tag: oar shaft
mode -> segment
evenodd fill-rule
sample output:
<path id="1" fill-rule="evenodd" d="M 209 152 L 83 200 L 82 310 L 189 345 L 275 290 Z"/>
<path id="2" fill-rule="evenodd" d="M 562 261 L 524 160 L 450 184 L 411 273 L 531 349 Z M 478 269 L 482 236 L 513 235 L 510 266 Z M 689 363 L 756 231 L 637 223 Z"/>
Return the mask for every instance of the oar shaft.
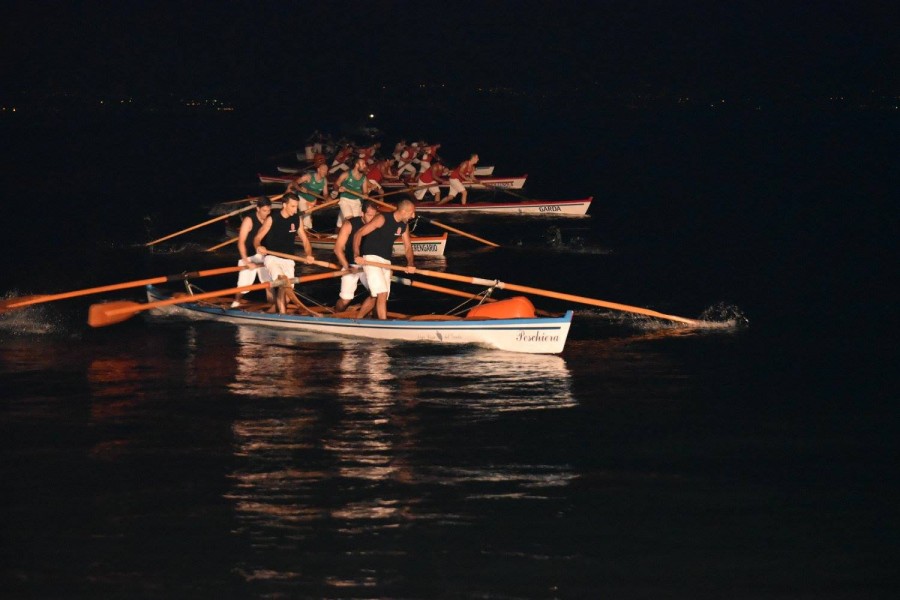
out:
<path id="1" fill-rule="evenodd" d="M 255 204 L 245 207 L 206 221 L 193 226 L 146 243 L 145 246 L 151 246 L 161 242 L 172 238 L 187 232 L 192 231 L 212 223 L 220 221 L 254 208 Z"/>
<path id="2" fill-rule="evenodd" d="M 233 237 L 233 238 L 209 248 L 205 251 L 212 252 L 234 243 L 238 241 L 239 237 Z"/>
<path id="3" fill-rule="evenodd" d="M 432 219 L 422 217 L 424 220 L 436 226 L 469 238 L 492 247 L 499 247 L 499 244 L 490 241 L 462 231 Z"/>
<path id="4" fill-rule="evenodd" d="M 382 198 L 393 195 L 408 192 L 415 191 L 438 185 L 437 183 L 433 184 L 427 184 L 410 187 L 385 193 L 369 197 L 374 201 L 375 198 Z"/>
<path id="5" fill-rule="evenodd" d="M 109 310 L 105 312 L 105 316 L 113 318 L 124 315 L 176 304 L 210 299 L 239 293 L 278 287 L 282 285 L 291 285 L 299 283 L 305 283 L 333 277 L 340 275 L 340 272 L 330 271 L 331 272 L 302 276 L 289 279 L 280 279 L 275 281 L 236 287 L 197 294 L 181 296 L 164 300 Z"/>
<path id="6" fill-rule="evenodd" d="M 627 312 L 641 314 L 652 317 L 695 325 L 701 325 L 700 321 L 658 312 L 648 309 L 628 305 L 536 288 L 480 278 L 426 270 L 417 269 L 416 273 L 421 275 L 451 280 L 475 285 L 492 286 L 502 289 L 543 296 L 561 300 Z M 394 270 L 405 270 L 406 267 L 385 264 L 380 266 Z"/>
<path id="7" fill-rule="evenodd" d="M 36 296 L 22 299 L 18 301 L 14 300 L 4 304 L 3 309 L 22 307 L 42 303 L 113 291 L 190 279 L 232 273 L 250 267 L 240 266 L 226 267 L 193 272 L 188 272 L 134 281 L 108 285 L 56 294 Z"/>

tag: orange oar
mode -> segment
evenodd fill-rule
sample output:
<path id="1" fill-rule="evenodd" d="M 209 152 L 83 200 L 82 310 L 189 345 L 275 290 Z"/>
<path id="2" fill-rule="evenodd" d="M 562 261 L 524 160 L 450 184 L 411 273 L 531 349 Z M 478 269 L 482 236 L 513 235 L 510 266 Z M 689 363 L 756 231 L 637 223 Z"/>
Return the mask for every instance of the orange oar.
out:
<path id="1" fill-rule="evenodd" d="M 648 309 L 596 299 L 514 284 L 506 283 L 500 281 L 426 270 L 416 269 L 417 274 L 477 285 L 533 294 L 573 302 L 639 314 L 698 326 L 703 325 L 702 321 L 662 313 Z M 360 263 L 396 270 L 407 270 L 405 266 L 370 263 L 361 260 Z"/>
<path id="2" fill-rule="evenodd" d="M 401 277 L 392 276 L 392 280 L 407 286 L 436 292 L 459 297 L 491 303 L 499 301 L 498 299 L 470 293 L 441 286 L 434 285 Z M 546 311 L 535 309 L 535 313 L 541 315 L 546 316 L 552 314 Z"/>
<path id="3" fill-rule="evenodd" d="M 250 197 L 246 198 L 237 200 L 221 202 L 219 205 L 224 205 L 237 204 L 249 202 L 254 202 L 258 197 Z M 284 193 L 272 196 L 269 196 L 270 200 L 275 201 L 281 198 L 284 194 Z"/>
<path id="4" fill-rule="evenodd" d="M 121 322 L 130 318 L 138 312 L 176 304 L 197 301 L 251 291 L 277 287 L 287 284 L 302 283 L 334 277 L 342 275 L 341 271 L 332 271 L 330 272 L 285 279 L 262 283 L 191 295 L 187 295 L 154 302 L 142 303 L 127 301 L 118 301 L 95 304 L 89 308 L 88 324 L 94 327 L 101 327 Z"/>
<path id="5" fill-rule="evenodd" d="M 408 192 L 415 191 L 426 188 L 431 187 L 438 184 L 425 184 L 392 191 L 370 197 L 374 201 L 375 198 L 382 198 L 393 195 Z"/>
<path id="6" fill-rule="evenodd" d="M 230 217 L 249 210 L 256 207 L 254 203 L 249 206 L 247 206 L 214 218 L 165 236 L 144 244 L 146 246 L 151 246 L 163 241 L 167 240 L 187 232 L 197 229 L 206 225 L 226 219 Z"/>
<path id="7" fill-rule="evenodd" d="M 27 296 L 0 301 L 0 314 L 8 310 L 36 304 L 100 293 L 150 285 L 203 277 L 232 273 L 247 268 L 257 268 L 256 267 L 232 266 L 193 272 L 187 272 L 141 280 L 103 286 L 49 295 L 43 295 Z"/>

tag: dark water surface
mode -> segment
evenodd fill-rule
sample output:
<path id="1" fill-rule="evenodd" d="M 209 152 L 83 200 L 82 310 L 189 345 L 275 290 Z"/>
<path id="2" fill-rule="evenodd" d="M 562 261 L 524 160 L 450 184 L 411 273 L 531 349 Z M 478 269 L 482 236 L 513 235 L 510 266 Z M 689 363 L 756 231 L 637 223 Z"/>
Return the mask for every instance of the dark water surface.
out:
<path id="1" fill-rule="evenodd" d="M 534 115 L 523 112 L 458 123 L 400 122 L 386 132 L 386 147 L 402 136 L 441 141 L 445 157 L 455 161 L 473 149 L 500 174 L 529 174 L 528 197 L 595 198 L 590 219 L 457 218 L 451 224 L 503 245 L 495 251 L 451 235 L 446 257 L 421 266 L 648 307 L 675 315 L 737 321 L 735 328 L 691 330 L 605 310 L 535 301 L 540 307 L 577 309 L 569 343 L 561 356 L 528 356 L 481 349 L 298 337 L 274 330 L 139 317 L 112 327 L 91 330 L 84 322 L 93 296 L 0 314 L 0 438 L 2 442 L 2 597 L 548 598 L 887 598 L 896 594 L 897 496 L 891 279 L 896 279 L 897 185 L 888 175 L 897 158 L 898 116 L 888 113 L 734 113 L 641 112 Z M 210 204 L 260 193 L 254 175 L 288 163 L 301 138 L 319 124 L 262 122 L 239 114 L 185 117 L 137 116 L 6 123 L 2 283 L 3 297 L 64 291 L 234 263 L 232 252 L 203 253 L 224 235 L 215 225 L 148 250 L 141 243 L 205 220 Z M 399 288 L 394 302 L 435 310 L 447 300 Z M 335 282 L 311 288 L 316 297 L 333 301 Z M 140 290 L 125 290 L 102 298 L 141 300 Z M 234 283 L 226 278 L 202 283 L 208 290 Z"/>

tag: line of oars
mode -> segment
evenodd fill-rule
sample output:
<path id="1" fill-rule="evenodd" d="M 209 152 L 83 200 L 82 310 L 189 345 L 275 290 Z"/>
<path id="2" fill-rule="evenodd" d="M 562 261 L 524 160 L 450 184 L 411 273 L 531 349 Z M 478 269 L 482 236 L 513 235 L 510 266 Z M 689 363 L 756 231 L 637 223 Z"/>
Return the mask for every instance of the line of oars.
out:
<path id="1" fill-rule="evenodd" d="M 695 326 L 703 325 L 702 321 L 662 313 L 644 308 L 548 290 L 476 277 L 419 269 L 414 272 L 419 275 L 552 298 L 560 300 L 638 314 Z M 31 305 L 111 291 L 236 272 L 247 267 L 224 267 L 194 272 L 188 272 L 49 295 L 28 296 L 3 300 L 0 304 L 0 313 Z M 163 304 L 157 303 L 140 304 L 133 302 L 105 303 L 91 306 L 94 316 L 91 325 L 98 326 L 115 323 L 128 318 L 137 312 L 171 304 L 230 295 L 240 292 L 264 289 L 282 284 L 267 282 L 167 300 Z M 325 273 L 297 278 L 297 284 L 346 274 L 338 265 L 321 261 L 310 261 L 315 265 L 335 270 Z M 408 272 L 407 266 L 372 263 L 372 266 Z M 272 252 L 273 255 L 305 262 L 305 257 Z"/>

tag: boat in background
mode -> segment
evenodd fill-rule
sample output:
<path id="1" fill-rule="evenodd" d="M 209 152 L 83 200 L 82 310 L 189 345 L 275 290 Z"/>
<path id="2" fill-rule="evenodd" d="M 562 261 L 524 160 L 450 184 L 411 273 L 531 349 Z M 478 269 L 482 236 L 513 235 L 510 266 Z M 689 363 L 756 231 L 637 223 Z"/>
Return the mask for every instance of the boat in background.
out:
<path id="1" fill-rule="evenodd" d="M 520 176 L 512 177 L 483 177 L 477 182 L 464 184 L 464 186 L 470 189 L 478 189 L 485 190 L 501 188 L 510 189 L 521 189 L 524 187 L 528 174 Z M 259 182 L 265 184 L 282 184 L 286 185 L 293 181 L 294 177 L 283 175 L 268 175 L 258 174 Z M 382 186 L 386 189 L 397 189 L 417 186 L 415 181 L 410 182 L 398 179 L 387 179 L 382 182 Z M 441 184 L 441 187 L 447 188 L 449 184 Z"/>
<path id="2" fill-rule="evenodd" d="M 294 166 L 290 167 L 286 166 L 277 166 L 276 169 L 279 173 L 288 174 L 293 174 L 295 175 L 304 172 L 311 172 L 313 169 L 311 165 L 306 166 Z M 493 174 L 495 166 L 491 165 L 484 166 L 476 166 L 474 176 L 489 176 Z"/>
<path id="3" fill-rule="evenodd" d="M 512 202 L 469 202 L 464 206 L 455 201 L 445 204 L 438 205 L 432 202 L 416 204 L 416 211 L 422 213 L 439 214 L 474 213 L 503 214 L 553 216 L 580 217 L 586 215 L 592 201 L 593 197 L 574 200 L 527 200 Z"/>
<path id="4" fill-rule="evenodd" d="M 268 304 L 247 302 L 236 308 L 230 308 L 232 297 L 223 297 L 194 302 L 183 302 L 153 309 L 152 313 L 215 320 L 239 325 L 271 327 L 294 331 L 300 334 L 364 338 L 378 340 L 453 345 L 472 344 L 505 351 L 535 354 L 557 354 L 563 351 L 573 316 L 573 311 L 568 311 L 561 316 L 536 317 L 530 301 L 523 297 L 517 297 L 477 306 L 469 311 L 467 317 L 446 315 L 422 315 L 412 316 L 388 312 L 388 320 L 368 319 L 355 319 L 356 310 L 330 314 L 321 307 L 291 307 L 292 311 L 284 314 L 270 313 Z M 171 293 L 151 285 L 146 288 L 148 302 L 156 302 L 172 298 Z"/>
<path id="5" fill-rule="evenodd" d="M 420 236 L 411 234 L 411 245 L 415 256 L 443 256 L 446 246 L 448 234 L 446 232 L 439 235 Z M 324 233 L 307 232 L 313 249 L 333 251 L 334 246 L 337 235 Z M 398 256 L 403 256 L 405 251 L 402 239 L 398 238 L 393 243 L 393 255 Z M 301 246 L 301 240 L 297 237 L 296 243 Z"/>

